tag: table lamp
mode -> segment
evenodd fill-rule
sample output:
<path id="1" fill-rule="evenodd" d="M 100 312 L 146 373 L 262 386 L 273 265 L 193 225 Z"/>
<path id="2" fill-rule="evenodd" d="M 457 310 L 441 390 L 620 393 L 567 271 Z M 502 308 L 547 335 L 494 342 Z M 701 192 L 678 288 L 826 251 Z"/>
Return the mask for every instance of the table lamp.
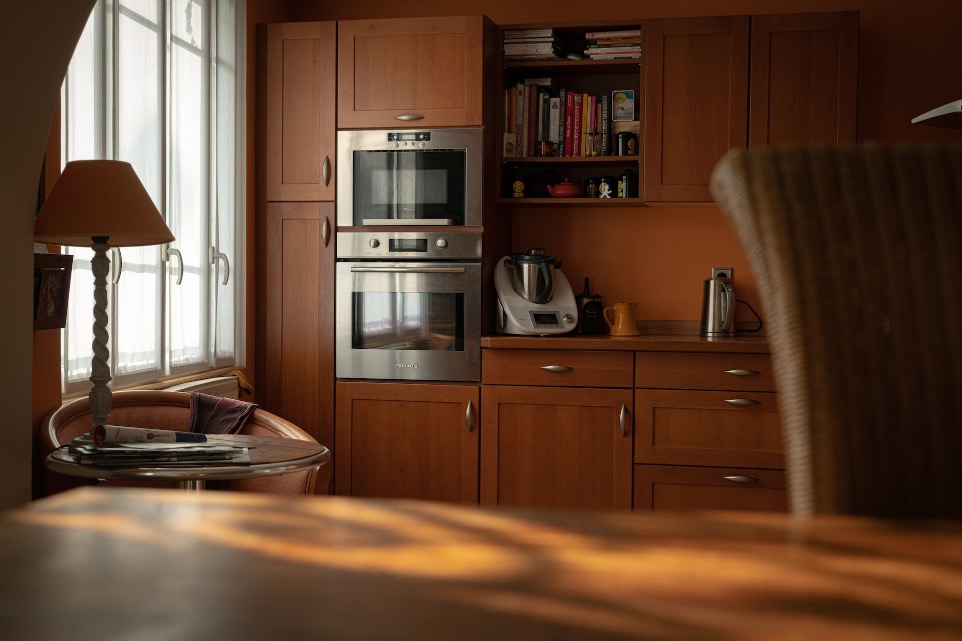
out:
<path id="1" fill-rule="evenodd" d="M 111 380 L 109 364 L 107 298 L 107 278 L 110 262 L 106 251 L 112 247 L 157 245 L 172 242 L 174 237 L 130 164 L 126 162 L 111 160 L 82 160 L 68 163 L 42 206 L 35 223 L 35 240 L 42 243 L 79 247 L 91 247 L 95 253 L 91 263 L 94 280 L 94 308 L 92 373 L 89 380 L 93 383 L 89 400 L 95 426 L 105 424 L 111 405 L 111 392 L 107 384 Z"/>

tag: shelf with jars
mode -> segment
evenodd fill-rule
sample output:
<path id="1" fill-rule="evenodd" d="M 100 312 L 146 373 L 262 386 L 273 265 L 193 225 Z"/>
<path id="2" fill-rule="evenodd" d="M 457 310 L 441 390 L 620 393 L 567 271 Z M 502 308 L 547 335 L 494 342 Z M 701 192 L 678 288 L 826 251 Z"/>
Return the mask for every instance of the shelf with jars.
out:
<path id="1" fill-rule="evenodd" d="M 516 205 L 585 205 L 588 199 L 593 206 L 644 205 L 639 196 L 639 177 L 642 173 L 639 149 L 639 119 L 643 72 L 642 43 L 643 26 L 639 22 L 589 25 L 521 25 L 500 27 L 499 34 L 503 44 L 500 64 L 503 104 L 498 123 L 503 134 L 498 203 Z"/>

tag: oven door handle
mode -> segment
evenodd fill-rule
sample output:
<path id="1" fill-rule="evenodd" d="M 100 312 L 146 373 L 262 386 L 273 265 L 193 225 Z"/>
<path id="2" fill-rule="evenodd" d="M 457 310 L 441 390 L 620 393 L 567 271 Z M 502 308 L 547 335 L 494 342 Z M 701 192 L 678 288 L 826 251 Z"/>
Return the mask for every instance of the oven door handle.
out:
<path id="1" fill-rule="evenodd" d="M 351 266 L 351 272 L 380 273 L 436 273 L 463 274 L 466 270 L 462 267 L 355 267 Z"/>

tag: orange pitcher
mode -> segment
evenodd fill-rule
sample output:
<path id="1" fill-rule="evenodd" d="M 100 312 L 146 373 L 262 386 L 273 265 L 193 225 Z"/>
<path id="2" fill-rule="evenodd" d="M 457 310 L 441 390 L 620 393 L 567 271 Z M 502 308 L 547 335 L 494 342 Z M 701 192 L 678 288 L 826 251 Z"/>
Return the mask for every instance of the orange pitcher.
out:
<path id="1" fill-rule="evenodd" d="M 614 303 L 613 306 L 604 308 L 604 319 L 610 330 L 610 335 L 615 336 L 635 336 L 639 334 L 634 315 L 634 303 Z"/>

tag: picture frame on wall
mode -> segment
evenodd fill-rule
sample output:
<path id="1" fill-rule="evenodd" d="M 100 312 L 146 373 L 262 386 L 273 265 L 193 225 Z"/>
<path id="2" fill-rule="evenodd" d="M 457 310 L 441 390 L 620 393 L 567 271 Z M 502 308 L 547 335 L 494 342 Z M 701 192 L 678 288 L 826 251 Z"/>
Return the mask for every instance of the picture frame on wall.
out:
<path id="1" fill-rule="evenodd" d="M 35 330 L 65 328 L 67 312 L 73 255 L 34 253 L 34 305 L 33 324 Z"/>

